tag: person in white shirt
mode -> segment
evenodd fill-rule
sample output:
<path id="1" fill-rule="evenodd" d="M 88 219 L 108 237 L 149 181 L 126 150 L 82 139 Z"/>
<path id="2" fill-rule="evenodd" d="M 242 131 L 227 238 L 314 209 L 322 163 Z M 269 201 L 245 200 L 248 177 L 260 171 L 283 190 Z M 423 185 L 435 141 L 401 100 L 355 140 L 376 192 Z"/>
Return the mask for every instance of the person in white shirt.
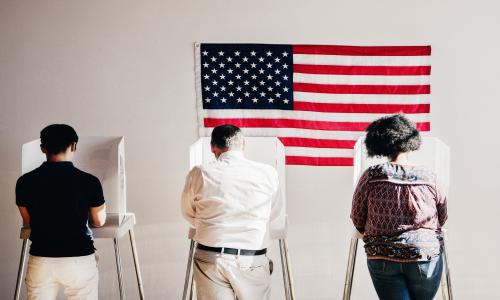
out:
<path id="1" fill-rule="evenodd" d="M 281 197 L 277 171 L 271 166 L 246 159 L 243 152 L 245 142 L 241 130 L 234 125 L 222 125 L 213 129 L 211 140 L 211 149 L 217 159 L 214 162 L 193 168 L 187 176 L 182 196 L 182 214 L 196 231 L 194 239 L 198 244 L 194 260 L 194 277 L 198 300 L 204 300 L 258 300 L 270 298 L 270 287 L 271 261 L 266 257 L 270 223 L 278 218 L 283 205 Z"/>

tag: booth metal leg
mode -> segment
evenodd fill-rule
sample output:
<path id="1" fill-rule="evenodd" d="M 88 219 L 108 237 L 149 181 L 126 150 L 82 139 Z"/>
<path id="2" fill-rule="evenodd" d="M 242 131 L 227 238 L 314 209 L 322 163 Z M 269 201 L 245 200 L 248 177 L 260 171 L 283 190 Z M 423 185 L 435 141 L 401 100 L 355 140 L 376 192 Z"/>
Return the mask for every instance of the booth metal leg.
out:
<path id="1" fill-rule="evenodd" d="M 190 289 L 190 293 L 189 300 L 193 300 L 195 296 L 194 297 L 195 293 L 195 286 L 193 276 L 190 277 L 192 277 L 191 280 Z"/>
<path id="2" fill-rule="evenodd" d="M 129 229 L 129 235 L 131 246 L 134 263 L 137 281 L 138 285 L 140 300 L 144 300 L 144 290 L 140 268 L 138 256 L 137 249 L 135 241 L 135 235 L 133 229 Z"/>
<path id="3" fill-rule="evenodd" d="M 193 240 L 191 240 L 187 266 L 186 270 L 184 288 L 182 300 L 187 300 L 188 292 L 188 288 L 190 291 L 190 296 L 189 300 L 193 298 L 193 290 L 192 269 L 192 265 L 193 263 L 195 246 L 196 242 Z M 191 282 L 191 287 L 190 285 Z"/>
<path id="4" fill-rule="evenodd" d="M 443 242 L 443 252 L 442 252 L 444 272 L 441 281 L 441 285 L 442 299 L 445 300 L 453 300 L 452 286 L 451 281 L 451 277 L 450 273 L 448 257 L 447 254 L 446 239 L 444 239 Z"/>
<path id="5" fill-rule="evenodd" d="M 286 251 L 285 239 L 279 239 L 280 254 L 281 260 L 282 269 L 284 286 L 285 295 L 285 299 L 290 300 L 292 299 L 292 295 L 290 281 L 288 261 Z"/>
<path id="6" fill-rule="evenodd" d="M 286 239 L 284 239 L 283 242 L 285 253 L 285 259 L 286 263 L 288 280 L 290 295 L 290 299 L 293 300 L 295 299 L 295 294 L 293 280 L 291 265 L 290 259 L 289 257 L 288 244 Z"/>
<path id="7" fill-rule="evenodd" d="M 28 245 L 28 241 L 27 239 L 23 239 L 21 254 L 18 272 L 15 291 L 14 300 L 19 300 L 21 287 L 22 285 L 22 281 L 24 273 L 26 258 L 27 249 Z"/>
<path id="8" fill-rule="evenodd" d="M 119 241 L 118 237 L 113 239 L 114 243 L 115 256 L 117 269 L 119 288 L 120 296 L 120 300 L 124 300 L 126 299 L 125 295 L 123 279 L 122 264 L 119 246 Z"/>
<path id="9" fill-rule="evenodd" d="M 343 300 L 350 300 L 351 296 L 353 280 L 354 273 L 356 260 L 357 251 L 358 243 L 358 239 L 357 237 L 353 237 L 351 238 L 350 247 L 348 261 L 343 295 Z"/>
<path id="10" fill-rule="evenodd" d="M 284 250 L 284 244 L 282 239 L 279 240 L 280 254 L 281 262 L 283 278 L 285 295 L 285 299 L 288 300 L 290 299 L 290 292 L 289 288 L 287 272 L 288 268 L 286 266 L 286 260 Z"/>

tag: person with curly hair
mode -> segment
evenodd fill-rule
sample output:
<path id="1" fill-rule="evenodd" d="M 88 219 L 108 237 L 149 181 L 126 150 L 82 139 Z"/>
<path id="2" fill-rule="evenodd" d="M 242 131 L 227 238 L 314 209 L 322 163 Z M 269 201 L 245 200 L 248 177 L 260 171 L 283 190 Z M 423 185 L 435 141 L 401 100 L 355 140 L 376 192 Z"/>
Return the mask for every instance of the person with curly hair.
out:
<path id="1" fill-rule="evenodd" d="M 367 169 L 360 178 L 353 196 L 351 218 L 356 229 L 363 234 L 369 272 L 378 296 L 382 300 L 432 300 L 438 290 L 443 268 L 441 228 L 447 220 L 447 202 L 437 183 L 436 175 L 424 167 L 412 165 L 408 157 L 408 153 L 420 149 L 421 137 L 415 125 L 402 114 L 379 118 L 368 126 L 365 143 L 369 157 L 386 157 L 388 162 L 373 166 Z"/>

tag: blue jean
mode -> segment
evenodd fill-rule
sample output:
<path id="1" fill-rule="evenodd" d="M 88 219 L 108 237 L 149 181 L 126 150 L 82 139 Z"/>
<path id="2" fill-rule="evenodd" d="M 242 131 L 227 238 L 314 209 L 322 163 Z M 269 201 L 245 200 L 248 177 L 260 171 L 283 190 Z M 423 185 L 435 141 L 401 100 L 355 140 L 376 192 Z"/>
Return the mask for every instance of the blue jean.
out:
<path id="1" fill-rule="evenodd" d="M 368 268 L 375 288 L 380 300 L 432 300 L 438 290 L 441 278 L 443 267 L 442 256 L 438 258 L 427 262 L 413 262 L 401 263 L 382 260 L 368 260 Z"/>

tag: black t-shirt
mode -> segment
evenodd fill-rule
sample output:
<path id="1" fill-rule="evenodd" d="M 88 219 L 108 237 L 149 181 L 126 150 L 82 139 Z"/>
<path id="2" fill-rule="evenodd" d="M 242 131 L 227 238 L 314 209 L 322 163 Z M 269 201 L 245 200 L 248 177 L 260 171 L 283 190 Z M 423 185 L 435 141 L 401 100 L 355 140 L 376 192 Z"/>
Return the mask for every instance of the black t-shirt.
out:
<path id="1" fill-rule="evenodd" d="M 30 255 L 48 257 L 64 257 L 83 256 L 92 254 L 95 250 L 90 229 L 88 225 L 89 215 L 89 208 L 101 206 L 105 202 L 102 187 L 98 178 L 74 167 L 72 162 L 45 162 L 38 168 L 20 177 L 17 182 L 16 189 L 16 204 L 27 208 L 30 215 L 30 221 L 31 233 L 30 238 L 31 242 Z"/>

